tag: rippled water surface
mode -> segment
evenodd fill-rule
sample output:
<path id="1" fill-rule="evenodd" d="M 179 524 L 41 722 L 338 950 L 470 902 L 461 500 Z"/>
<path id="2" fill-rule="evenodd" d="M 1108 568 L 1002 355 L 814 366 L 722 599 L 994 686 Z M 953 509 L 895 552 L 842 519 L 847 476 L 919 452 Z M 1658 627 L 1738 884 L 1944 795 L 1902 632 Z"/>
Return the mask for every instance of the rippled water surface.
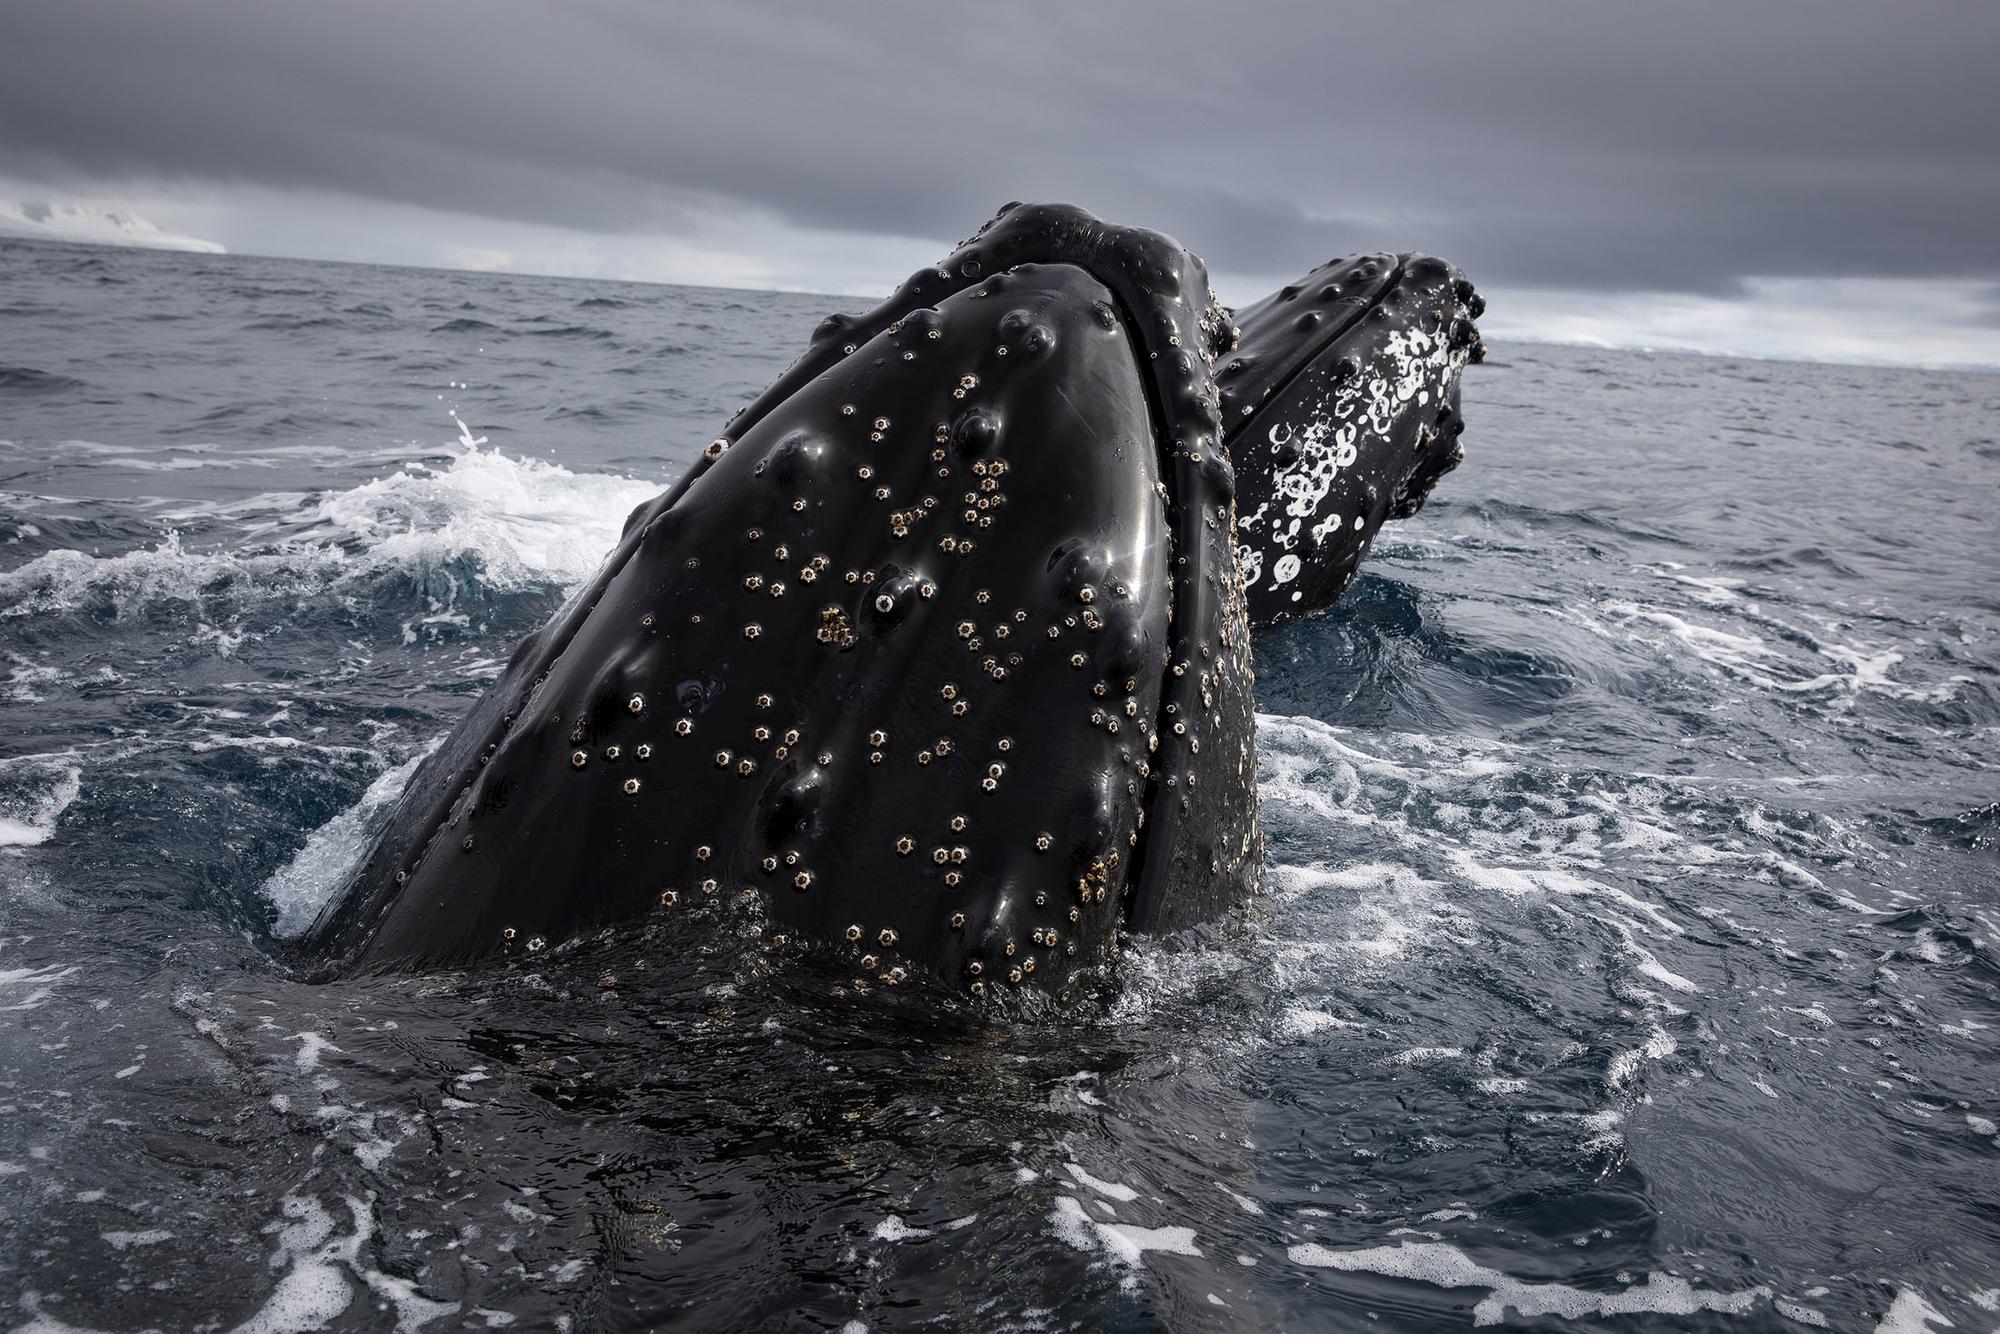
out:
<path id="1" fill-rule="evenodd" d="M 1271 850 L 1267 893 L 1243 921 L 1133 951 L 1120 1000 L 1053 1025 L 1001 1026 L 762 948 L 751 920 L 698 917 L 610 934 L 526 971 L 307 986 L 289 977 L 285 944 L 328 896 L 409 769 L 612 543 L 625 512 L 678 475 L 732 412 L 788 363 L 826 307 L 813 298 L 0 243 L 0 1328 L 67 1329 L 1442 1329 L 1494 1322 L 1529 1328 L 1988 1330 L 2000 1325 L 2000 809 L 1999 378 L 1505 345 L 1466 381 L 1469 458 L 1416 521 L 1391 527 L 1342 608 L 1259 641 L 1261 779 Z"/>

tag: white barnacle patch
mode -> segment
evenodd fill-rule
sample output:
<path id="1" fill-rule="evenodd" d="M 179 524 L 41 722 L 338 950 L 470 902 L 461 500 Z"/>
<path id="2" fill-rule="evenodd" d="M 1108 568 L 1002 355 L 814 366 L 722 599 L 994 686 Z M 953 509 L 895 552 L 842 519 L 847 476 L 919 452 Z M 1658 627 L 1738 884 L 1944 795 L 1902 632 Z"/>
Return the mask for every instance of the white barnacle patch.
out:
<path id="1" fill-rule="evenodd" d="M 1287 552 L 1275 562 L 1273 570 L 1273 584 L 1282 585 L 1290 582 L 1297 576 L 1301 567 L 1301 562 L 1297 555 Z"/>
<path id="2" fill-rule="evenodd" d="M 1238 547 L 1237 552 L 1239 566 L 1243 583 L 1246 588 L 1255 586 L 1262 576 L 1263 562 L 1263 551 L 1251 545 L 1245 544 Z M 1055 637 L 1052 628 L 1051 637 Z"/>
<path id="3" fill-rule="evenodd" d="M 1272 497 L 1237 519 L 1245 540 L 1238 556 L 1247 586 L 1254 586 L 1264 574 L 1263 552 L 1269 548 L 1288 553 L 1302 550 L 1306 535 L 1321 543 L 1345 530 L 1351 519 L 1342 511 L 1344 472 L 1355 464 L 1371 439 L 1385 438 L 1411 403 L 1423 405 L 1443 399 L 1466 362 L 1466 349 L 1453 350 L 1446 335 L 1406 327 L 1390 332 L 1359 374 L 1343 379 L 1306 412 L 1303 424 L 1279 423 L 1267 433 L 1273 446 L 1294 445 L 1298 457 L 1275 470 Z M 1281 556 L 1269 569 L 1274 589 L 1296 578 L 1298 567 Z M 1363 514 L 1351 516 L 1356 531 L 1367 525 Z"/>

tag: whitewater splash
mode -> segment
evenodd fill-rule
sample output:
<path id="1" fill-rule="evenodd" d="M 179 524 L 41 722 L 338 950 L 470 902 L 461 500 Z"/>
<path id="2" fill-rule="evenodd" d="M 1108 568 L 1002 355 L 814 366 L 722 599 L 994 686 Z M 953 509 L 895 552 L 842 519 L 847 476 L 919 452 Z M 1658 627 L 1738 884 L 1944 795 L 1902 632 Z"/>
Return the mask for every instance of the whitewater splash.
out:
<path id="1" fill-rule="evenodd" d="M 320 909 L 355 869 L 419 765 L 444 741 L 442 732 L 421 750 L 403 762 L 386 770 L 369 785 L 360 800 L 312 833 L 297 853 L 265 882 L 261 890 L 278 911 L 272 933 L 282 938 L 296 937 L 310 925 Z"/>
<path id="2" fill-rule="evenodd" d="M 82 771 L 74 752 L 55 755 L 32 755 L 0 759 L 0 849 L 38 847 L 54 836 L 59 819 L 80 797 Z"/>
<path id="3" fill-rule="evenodd" d="M 88 608 L 120 619 L 157 602 L 235 606 L 340 593 L 385 576 L 406 576 L 442 608 L 454 605 L 472 584 L 494 592 L 550 585 L 571 588 L 586 580 L 616 541 L 627 513 L 659 491 L 656 484 L 610 474 L 574 472 L 556 463 L 510 456 L 465 434 L 444 467 L 412 462 L 381 478 L 318 497 L 310 520 L 261 548 L 190 549 L 182 533 L 170 529 L 153 547 L 103 556 L 76 550 L 50 551 L 0 576 L 0 618 L 35 616 Z"/>

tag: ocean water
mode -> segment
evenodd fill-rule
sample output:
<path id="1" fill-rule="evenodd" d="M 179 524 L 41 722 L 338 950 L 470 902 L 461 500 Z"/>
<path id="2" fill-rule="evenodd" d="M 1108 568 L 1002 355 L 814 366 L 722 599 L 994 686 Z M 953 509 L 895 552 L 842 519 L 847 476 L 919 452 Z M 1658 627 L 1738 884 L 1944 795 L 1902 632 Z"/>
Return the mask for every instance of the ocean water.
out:
<path id="1" fill-rule="evenodd" d="M 863 990 L 810 958 L 766 952 L 742 921 L 689 918 L 611 933 L 528 971 L 303 985 L 286 956 L 418 759 L 610 545 L 628 508 L 662 487 L 798 349 L 829 303 L 803 297 L 0 242 L 0 1330 L 861 1329 L 1992 1329 L 2000 1325 L 2000 748 L 2000 377 L 1502 345 L 1465 383 L 1468 458 L 1415 521 L 1391 526 L 1342 607 L 1259 641 L 1260 762 L 1271 888 L 1242 920 L 1133 949 L 1119 999 L 1064 1022 L 1010 1027 Z"/>

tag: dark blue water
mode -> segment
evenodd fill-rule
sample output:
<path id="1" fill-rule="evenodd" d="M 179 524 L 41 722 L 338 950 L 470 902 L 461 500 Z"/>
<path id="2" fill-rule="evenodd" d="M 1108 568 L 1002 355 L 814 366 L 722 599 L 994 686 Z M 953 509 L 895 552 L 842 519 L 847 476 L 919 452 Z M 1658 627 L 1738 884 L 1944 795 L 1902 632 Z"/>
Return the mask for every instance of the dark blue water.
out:
<path id="1" fill-rule="evenodd" d="M 1416 521 L 1391 527 L 1344 606 L 1260 642 L 1260 755 L 1272 889 L 1245 921 L 1134 951 L 1122 1000 L 1059 1025 L 995 1026 L 873 993 L 715 917 L 619 931 L 536 972 L 303 985 L 288 977 L 283 944 L 326 898 L 411 766 L 611 543 L 628 508 L 666 483 L 798 349 L 826 303 L 802 297 L 0 243 L 0 1328 L 63 1329 L 1440 1329 L 1495 1322 L 1529 1328 L 1989 1330 L 2000 1324 L 1999 584 L 2000 378 L 1506 345 L 1465 384 L 1469 458 Z"/>

